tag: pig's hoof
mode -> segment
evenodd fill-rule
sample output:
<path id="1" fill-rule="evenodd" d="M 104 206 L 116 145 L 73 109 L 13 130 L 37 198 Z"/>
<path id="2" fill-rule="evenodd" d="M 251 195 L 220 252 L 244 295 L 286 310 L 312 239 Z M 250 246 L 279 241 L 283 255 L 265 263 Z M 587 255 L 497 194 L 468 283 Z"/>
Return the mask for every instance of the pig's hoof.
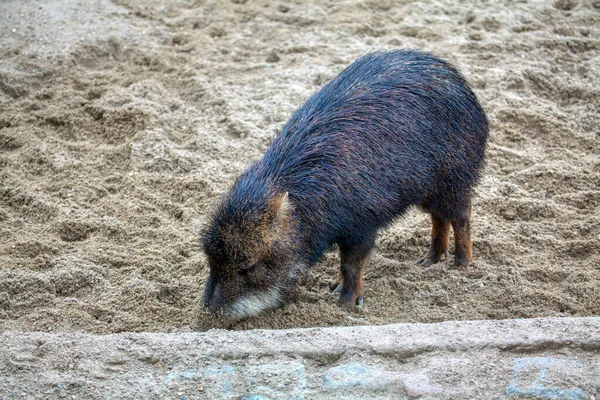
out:
<path id="1" fill-rule="evenodd" d="M 364 303 L 364 299 L 362 295 L 360 295 L 354 299 L 350 298 L 346 298 L 340 297 L 338 301 L 338 305 L 342 308 L 349 312 L 356 311 L 356 307 L 360 308 L 362 307 Z"/>
<path id="2" fill-rule="evenodd" d="M 332 294 L 338 294 L 340 293 L 342 288 L 342 284 L 338 283 L 336 283 L 330 286 L 330 290 Z"/>
<path id="3" fill-rule="evenodd" d="M 455 256 L 454 264 L 457 268 L 458 270 L 463 271 L 467 270 L 469 266 L 469 262 L 464 258 L 457 257 Z"/>
<path id="4" fill-rule="evenodd" d="M 435 264 L 435 261 L 427 257 L 423 257 L 419 259 L 418 259 L 416 263 L 422 267 L 425 268 L 429 267 L 434 264 Z"/>
<path id="5" fill-rule="evenodd" d="M 417 260 L 416 264 L 419 265 L 424 268 L 427 268 L 434 264 L 438 262 L 443 258 L 447 258 L 448 254 L 448 251 L 445 251 L 443 254 L 435 256 L 428 255 Z"/>

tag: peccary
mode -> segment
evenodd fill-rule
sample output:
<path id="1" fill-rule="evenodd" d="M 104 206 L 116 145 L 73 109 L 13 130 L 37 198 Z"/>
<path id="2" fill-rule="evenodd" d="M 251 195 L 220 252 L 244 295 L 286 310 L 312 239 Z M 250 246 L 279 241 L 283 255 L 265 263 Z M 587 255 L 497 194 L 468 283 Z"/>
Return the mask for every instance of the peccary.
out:
<path id="1" fill-rule="evenodd" d="M 450 64 L 426 53 L 411 50 L 376 51 L 362 56 L 324 86 L 293 114 L 260 160 L 252 164 L 236 181 L 207 224 L 202 240 L 210 270 L 204 293 L 204 305 L 217 314 L 234 319 L 255 315 L 264 310 L 282 305 L 289 299 L 301 275 L 307 272 L 333 244 L 338 244 L 341 255 L 341 266 L 339 282 L 339 303 L 349 309 L 363 302 L 363 271 L 378 231 L 391 223 L 411 206 L 416 205 L 431 214 L 433 224 L 431 244 L 427 255 L 417 262 L 424 267 L 437 263 L 448 250 L 450 224 L 455 236 L 454 263 L 461 269 L 467 268 L 472 257 L 470 230 L 471 195 L 484 163 L 488 124 L 486 115 L 464 77 Z"/>

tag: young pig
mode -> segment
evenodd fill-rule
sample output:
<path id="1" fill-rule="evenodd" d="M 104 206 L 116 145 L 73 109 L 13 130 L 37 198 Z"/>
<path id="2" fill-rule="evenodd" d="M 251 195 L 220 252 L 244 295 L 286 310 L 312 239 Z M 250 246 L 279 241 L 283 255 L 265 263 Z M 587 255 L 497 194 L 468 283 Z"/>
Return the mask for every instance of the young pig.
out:
<path id="1" fill-rule="evenodd" d="M 486 115 L 463 77 L 453 66 L 429 54 L 410 50 L 373 52 L 362 56 L 327 84 L 295 112 L 260 160 L 251 165 L 237 180 L 210 220 L 203 235 L 203 246 L 211 269 L 204 293 L 204 305 L 217 314 L 234 319 L 255 315 L 264 310 L 282 305 L 288 300 L 300 276 L 316 263 L 333 244 L 338 244 L 341 255 L 339 303 L 348 309 L 362 303 L 364 269 L 378 231 L 391 223 L 411 206 L 416 205 L 431 214 L 433 226 L 429 253 L 417 262 L 424 267 L 437 263 L 448 250 L 450 224 L 455 236 L 454 264 L 463 269 L 467 268 L 472 256 L 470 232 L 470 197 L 484 163 L 488 124 Z"/>

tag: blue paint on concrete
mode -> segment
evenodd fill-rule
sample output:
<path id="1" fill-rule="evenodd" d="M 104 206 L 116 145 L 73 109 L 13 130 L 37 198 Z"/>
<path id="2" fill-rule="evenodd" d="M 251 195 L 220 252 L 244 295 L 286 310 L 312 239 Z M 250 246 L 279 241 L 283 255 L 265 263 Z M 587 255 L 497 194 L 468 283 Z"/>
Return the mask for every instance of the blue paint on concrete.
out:
<path id="1" fill-rule="evenodd" d="M 571 367 L 577 368 L 581 367 L 581 363 L 577 361 L 560 359 L 555 358 L 551 357 L 527 357 L 525 358 L 521 358 L 514 360 L 513 365 L 513 369 L 516 369 L 517 371 L 521 371 L 532 366 L 540 366 L 547 367 L 561 365 L 567 365 Z"/>
<path id="2" fill-rule="evenodd" d="M 552 382 L 547 377 L 548 371 L 555 369 L 567 367 L 574 369 L 581 369 L 581 363 L 577 361 L 552 358 L 553 357 L 530 357 L 528 358 L 520 358 L 513 361 L 513 369 L 514 377 L 507 387 L 506 393 L 508 396 L 529 397 L 545 398 L 550 399 L 567 399 L 574 400 L 585 399 L 585 394 L 581 388 L 577 387 L 571 387 L 571 388 L 552 386 Z M 535 376 L 532 383 L 525 388 L 517 381 L 523 381 L 524 377 L 529 379 L 533 376 Z"/>
<path id="3" fill-rule="evenodd" d="M 236 369 L 232 366 L 227 365 L 223 366 L 209 366 L 199 371 L 191 369 L 185 371 L 177 370 L 173 370 L 168 374 L 164 378 L 166 384 L 168 385 L 174 382 L 181 382 L 190 379 L 196 379 L 203 376 L 207 376 L 214 380 L 220 391 L 222 397 L 228 397 L 232 394 L 231 376 L 236 374 Z"/>
<path id="4" fill-rule="evenodd" d="M 554 399 L 572 399 L 574 400 L 585 399 L 585 393 L 579 388 L 567 389 L 549 388 L 545 388 L 542 386 L 536 386 L 528 389 L 524 389 L 518 386 L 513 382 L 511 382 L 508 387 L 506 393 L 509 396 L 515 396 L 530 397 Z"/>
<path id="5" fill-rule="evenodd" d="M 185 371 L 173 370 L 164 378 L 166 384 L 170 384 L 175 381 L 178 382 L 182 381 L 184 379 L 189 379 L 194 377 L 197 375 L 195 370 L 189 370 Z"/>
<path id="6" fill-rule="evenodd" d="M 250 375 L 257 377 L 271 377 L 273 382 L 272 386 L 262 385 L 255 387 L 252 393 L 243 398 L 249 400 L 260 400 L 276 398 L 283 398 L 293 400 L 301 400 L 305 398 L 307 382 L 306 379 L 306 370 L 304 364 L 297 362 L 279 363 L 261 365 L 253 367 L 249 367 Z"/>
<path id="7" fill-rule="evenodd" d="M 236 368 L 230 365 L 220 366 L 211 366 L 198 370 L 191 369 L 183 371 L 174 369 L 164 377 L 165 384 L 180 383 L 186 380 L 202 380 L 203 386 L 214 389 L 213 393 L 222 398 L 229 398 L 233 396 L 242 396 L 242 392 L 247 394 L 245 400 L 264 400 L 274 398 L 284 398 L 294 400 L 301 400 L 305 398 L 307 383 L 305 365 L 299 362 L 277 363 L 251 366 L 244 368 Z M 259 380 L 266 380 L 269 384 L 255 387 L 254 380 L 249 381 L 244 378 L 245 374 Z M 248 385 L 254 390 L 248 395 Z"/>
<path id="8" fill-rule="evenodd" d="M 305 398 L 307 384 L 306 377 L 306 372 L 305 365 L 299 362 L 295 362 L 286 366 L 293 372 L 293 373 L 297 378 L 297 382 L 289 397 L 290 400 L 301 400 Z"/>
<path id="9" fill-rule="evenodd" d="M 257 395 L 253 394 L 253 395 L 246 396 L 241 399 L 243 400 L 269 400 L 269 398 L 262 395 Z"/>
<path id="10" fill-rule="evenodd" d="M 386 376 L 386 371 L 380 368 L 353 362 L 352 364 L 344 364 L 330 369 L 325 372 L 323 376 L 323 389 L 328 390 L 332 390 L 345 389 L 353 387 L 361 387 L 370 390 L 375 390 L 384 387 L 389 381 L 389 377 Z"/>
<path id="11" fill-rule="evenodd" d="M 221 395 L 224 397 L 231 395 L 232 390 L 231 386 L 231 382 L 228 380 L 226 380 L 223 384 L 221 388 Z"/>
<path id="12" fill-rule="evenodd" d="M 232 393 L 232 388 L 231 379 L 235 377 L 237 374 L 236 368 L 230 365 L 226 365 L 224 366 L 210 366 L 202 369 L 201 374 L 204 376 L 208 376 L 216 380 L 217 386 L 220 386 L 220 392 L 222 397 L 229 397 Z"/>
<path id="13" fill-rule="evenodd" d="M 224 374 L 227 373 L 234 373 L 236 372 L 235 367 L 228 365 L 224 365 L 226 366 L 210 366 L 202 370 L 202 373 L 206 375 Z"/>
<path id="14" fill-rule="evenodd" d="M 258 386 L 253 393 L 249 395 L 242 398 L 242 400 L 268 400 L 276 398 L 278 399 L 283 398 L 287 399 L 290 398 L 287 394 L 273 389 L 266 386 Z"/>

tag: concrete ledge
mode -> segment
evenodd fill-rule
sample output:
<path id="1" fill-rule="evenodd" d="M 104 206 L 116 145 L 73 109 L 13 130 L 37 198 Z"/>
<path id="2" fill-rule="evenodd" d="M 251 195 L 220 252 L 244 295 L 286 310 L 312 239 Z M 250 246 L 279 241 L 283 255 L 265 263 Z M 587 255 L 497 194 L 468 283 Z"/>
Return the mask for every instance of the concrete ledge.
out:
<path id="1" fill-rule="evenodd" d="M 394 325 L 282 330 L 231 331 L 213 330 L 201 333 L 126 333 L 103 336 L 75 333 L 48 334 L 4 332 L 0 337 L 0 394 L 5 398 L 243 398 L 247 399 L 358 398 L 508 398 L 531 397 L 555 399 L 588 399 L 600 397 L 600 318 L 547 318 L 521 320 L 446 322 L 434 324 L 398 324 Z"/>

